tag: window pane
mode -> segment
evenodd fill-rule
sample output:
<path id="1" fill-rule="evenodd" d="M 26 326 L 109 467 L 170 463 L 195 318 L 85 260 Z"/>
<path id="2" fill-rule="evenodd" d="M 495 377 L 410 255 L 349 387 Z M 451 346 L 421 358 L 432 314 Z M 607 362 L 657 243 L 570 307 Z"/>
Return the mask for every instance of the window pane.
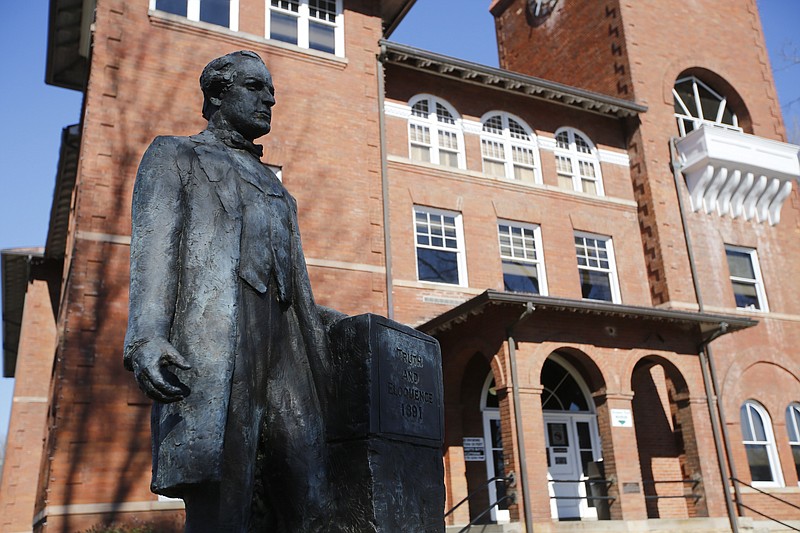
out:
<path id="1" fill-rule="evenodd" d="M 791 404 L 786 411 L 786 424 L 790 442 L 800 444 L 800 407 Z"/>
<path id="2" fill-rule="evenodd" d="M 309 0 L 309 8 L 310 16 L 312 17 L 331 22 L 335 22 L 336 10 L 336 0 Z"/>
<path id="3" fill-rule="evenodd" d="M 230 0 L 201 0 L 200 5 L 200 20 L 203 21 L 221 26 L 230 27 Z"/>
<path id="4" fill-rule="evenodd" d="M 483 125 L 483 131 L 494 133 L 498 135 L 502 135 L 503 131 L 502 117 L 499 115 L 495 115 L 486 120 Z"/>
<path id="5" fill-rule="evenodd" d="M 747 308 L 760 309 L 759 301 L 755 284 L 733 281 L 732 282 L 733 289 L 737 308 Z"/>
<path id="6" fill-rule="evenodd" d="M 731 276 L 749 279 L 755 279 L 755 273 L 753 267 L 751 254 L 748 252 L 727 249 L 726 253 Z"/>
<path id="7" fill-rule="evenodd" d="M 503 270 L 504 290 L 512 292 L 540 294 L 538 278 L 538 270 L 535 264 L 525 263 L 506 260 L 502 262 Z"/>
<path id="8" fill-rule="evenodd" d="M 418 161 L 427 162 L 431 162 L 430 155 L 430 148 L 425 146 L 411 145 L 411 159 Z"/>
<path id="9" fill-rule="evenodd" d="M 582 449 L 592 449 L 590 434 L 589 423 L 585 422 L 578 422 L 577 424 L 579 447 Z"/>
<path id="10" fill-rule="evenodd" d="M 794 460 L 795 468 L 799 480 L 800 478 L 800 445 L 791 445 Z"/>
<path id="11" fill-rule="evenodd" d="M 558 176 L 558 184 L 560 188 L 564 189 L 573 190 L 573 181 L 571 176 L 568 176 L 560 174 Z"/>
<path id="12" fill-rule="evenodd" d="M 309 48 L 329 53 L 335 53 L 335 29 L 333 26 L 325 25 L 313 22 L 309 22 Z"/>
<path id="13" fill-rule="evenodd" d="M 579 270 L 582 295 L 583 298 L 597 300 L 612 301 L 612 297 L 609 274 L 605 272 L 592 271 L 586 270 Z"/>
<path id="14" fill-rule="evenodd" d="M 457 168 L 458 166 L 458 154 L 454 152 L 449 152 L 440 150 L 440 164 L 446 166 Z"/>
<path id="15" fill-rule="evenodd" d="M 188 16 L 187 15 L 187 0 L 156 0 L 156 9 L 184 17 Z"/>
<path id="16" fill-rule="evenodd" d="M 272 10 L 270 22 L 270 38 L 293 44 L 297 44 L 297 17 L 278 12 Z"/>
<path id="17" fill-rule="evenodd" d="M 533 182 L 535 177 L 534 169 L 530 168 L 517 166 L 515 164 L 514 169 L 514 178 L 517 180 L 529 182 Z"/>
<path id="18" fill-rule="evenodd" d="M 504 163 L 490 160 L 484 158 L 483 165 L 484 173 L 491 176 L 498 177 L 505 177 L 505 167 Z"/>
<path id="19" fill-rule="evenodd" d="M 597 190 L 596 183 L 593 181 L 584 179 L 581 181 L 582 185 L 582 189 L 584 193 L 590 194 L 597 195 Z"/>
<path id="20" fill-rule="evenodd" d="M 418 248 L 417 251 L 419 280 L 455 284 L 459 284 L 459 279 L 457 259 L 457 253 L 448 251 Z"/>
<path id="21" fill-rule="evenodd" d="M 752 481 L 774 481 L 768 455 L 767 446 L 759 444 L 748 444 L 745 445 Z"/>

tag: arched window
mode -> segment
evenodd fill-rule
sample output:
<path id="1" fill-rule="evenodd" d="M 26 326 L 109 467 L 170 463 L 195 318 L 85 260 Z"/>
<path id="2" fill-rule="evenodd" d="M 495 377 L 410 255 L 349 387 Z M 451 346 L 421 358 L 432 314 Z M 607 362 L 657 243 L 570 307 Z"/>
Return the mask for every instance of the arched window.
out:
<path id="1" fill-rule="evenodd" d="M 590 407 L 588 390 L 584 389 L 570 370 L 552 358 L 548 358 L 543 365 L 541 373 L 541 381 L 543 388 L 541 400 L 543 410 L 578 412 L 594 412 L 593 406 Z"/>
<path id="2" fill-rule="evenodd" d="M 533 132 L 523 121 L 504 112 L 493 112 L 485 115 L 482 121 L 481 148 L 483 163 L 483 172 L 489 176 L 528 182 L 541 182 L 539 156 Z"/>
<path id="3" fill-rule="evenodd" d="M 456 111 L 450 104 L 439 98 L 429 95 L 418 95 L 410 100 L 411 114 L 409 126 L 410 158 L 419 161 L 428 162 L 456 168 L 464 168 L 463 143 L 460 120 Z"/>
<path id="4" fill-rule="evenodd" d="M 736 114 L 730 108 L 725 97 L 721 95 L 695 76 L 687 76 L 677 80 L 673 88 L 674 106 L 674 111 L 681 137 L 703 124 L 741 131 Z"/>
<path id="5" fill-rule="evenodd" d="M 559 186 L 563 188 L 600 196 L 604 195 L 597 152 L 593 144 L 584 134 L 572 128 L 561 128 L 556 133 L 556 146 L 555 155 Z"/>
<path id="6" fill-rule="evenodd" d="M 752 485 L 757 486 L 783 486 L 782 474 L 780 469 L 770 417 L 764 408 L 757 402 L 748 399 L 742 406 L 740 410 L 740 419 L 743 439 L 751 475 Z"/>
<path id="7" fill-rule="evenodd" d="M 787 430 L 794 460 L 795 469 L 799 480 L 800 478 L 800 403 L 795 403 L 788 405 L 786 412 L 786 422 Z"/>

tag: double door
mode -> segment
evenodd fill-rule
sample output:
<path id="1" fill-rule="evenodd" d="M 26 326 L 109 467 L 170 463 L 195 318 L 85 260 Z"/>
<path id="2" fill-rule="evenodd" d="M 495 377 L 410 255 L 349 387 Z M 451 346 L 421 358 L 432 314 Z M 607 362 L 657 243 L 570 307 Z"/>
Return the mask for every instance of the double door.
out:
<path id="1" fill-rule="evenodd" d="M 544 421 L 551 511 L 552 517 L 562 520 L 596 519 L 597 513 L 592 502 L 586 501 L 588 486 L 586 482 L 589 463 L 600 458 L 596 416 L 589 413 L 544 413 Z"/>

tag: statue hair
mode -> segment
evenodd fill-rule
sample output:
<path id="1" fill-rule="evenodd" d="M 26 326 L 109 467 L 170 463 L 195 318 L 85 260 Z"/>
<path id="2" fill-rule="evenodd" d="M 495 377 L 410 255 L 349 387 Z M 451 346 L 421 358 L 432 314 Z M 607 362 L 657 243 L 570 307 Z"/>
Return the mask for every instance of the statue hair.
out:
<path id="1" fill-rule="evenodd" d="M 247 50 L 241 50 L 224 55 L 213 60 L 206 65 L 201 74 L 200 79 L 200 84 L 204 97 L 202 112 L 203 117 L 208 121 L 217 110 L 217 106 L 211 103 L 210 99 L 214 97 L 220 98 L 232 85 L 235 79 L 237 72 L 235 67 L 237 63 L 245 58 L 250 58 L 258 60 L 263 64 L 263 60 L 257 53 Z"/>

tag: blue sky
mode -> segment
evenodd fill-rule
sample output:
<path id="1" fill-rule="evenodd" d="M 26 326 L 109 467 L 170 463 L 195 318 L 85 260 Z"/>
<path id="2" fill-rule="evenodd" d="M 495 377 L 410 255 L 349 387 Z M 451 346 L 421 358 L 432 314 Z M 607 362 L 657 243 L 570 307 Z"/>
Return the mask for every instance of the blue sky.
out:
<path id="1" fill-rule="evenodd" d="M 0 249 L 43 245 L 46 236 L 62 127 L 78 122 L 82 97 L 77 92 L 44 85 L 48 1 L 34 0 L 30 2 L 9 2 L 0 23 L 0 47 L 4 52 L 4 84 L 6 124 L 0 131 Z M 497 65 L 493 20 L 487 11 L 489 0 L 419 0 L 392 37 L 394 41 L 493 66 Z M 758 0 L 768 47 L 787 129 L 796 132 L 795 143 L 800 142 L 800 37 L 796 29 L 800 16 L 800 0 Z M 13 379 L 0 379 L 0 439 L 5 435 L 11 403 Z M 793 55 L 798 59 L 793 65 L 784 58 Z"/>

